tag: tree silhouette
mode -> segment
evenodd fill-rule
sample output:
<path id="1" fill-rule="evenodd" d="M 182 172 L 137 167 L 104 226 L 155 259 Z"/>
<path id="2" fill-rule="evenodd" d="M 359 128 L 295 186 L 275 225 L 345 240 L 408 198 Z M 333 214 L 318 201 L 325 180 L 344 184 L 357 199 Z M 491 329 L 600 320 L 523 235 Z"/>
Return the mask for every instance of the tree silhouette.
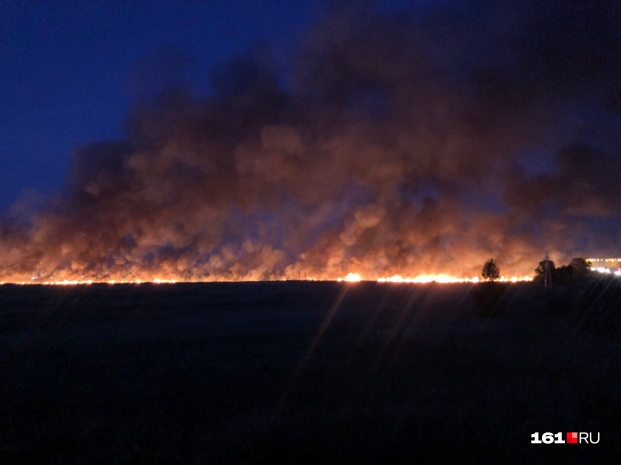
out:
<path id="1" fill-rule="evenodd" d="M 554 276 L 556 273 L 556 268 L 554 262 L 548 259 L 541 261 L 535 271 L 534 282 L 545 283 L 546 265 L 550 273 L 550 277 L 552 278 L 552 281 L 554 281 Z"/>
<path id="2" fill-rule="evenodd" d="M 482 276 L 485 281 L 489 282 L 493 282 L 497 280 L 500 276 L 500 272 L 499 268 L 492 257 L 486 261 L 483 267 L 482 272 Z"/>
<path id="3" fill-rule="evenodd" d="M 571 267 L 572 275 L 573 279 L 580 279 L 584 278 L 588 276 L 591 270 L 591 263 L 583 258 L 578 257 L 572 259 L 569 265 Z"/>
<path id="4" fill-rule="evenodd" d="M 547 265 L 550 275 L 551 284 L 562 284 L 566 285 L 585 278 L 588 277 L 591 272 L 591 263 L 583 258 L 575 258 L 571 260 L 570 264 L 557 267 L 553 261 L 548 259 L 540 262 L 535 271 L 534 281 L 542 283 L 545 281 L 545 271 Z"/>
<path id="5" fill-rule="evenodd" d="M 569 265 L 564 265 L 556 268 L 551 276 L 552 284 L 571 284 L 574 279 L 573 274 L 573 268 Z"/>

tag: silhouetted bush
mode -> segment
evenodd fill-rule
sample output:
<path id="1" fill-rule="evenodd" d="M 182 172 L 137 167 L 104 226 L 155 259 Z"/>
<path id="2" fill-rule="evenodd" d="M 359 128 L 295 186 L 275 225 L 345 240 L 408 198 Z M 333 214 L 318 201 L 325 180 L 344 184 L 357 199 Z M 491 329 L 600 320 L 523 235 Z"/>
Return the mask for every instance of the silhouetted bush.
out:
<path id="1" fill-rule="evenodd" d="M 551 284 L 558 285 L 573 285 L 578 281 L 583 280 L 591 275 L 591 263 L 583 258 L 578 257 L 572 259 L 568 265 L 564 265 L 557 268 L 552 260 L 545 260 L 540 262 L 535 270 L 534 282 L 540 283 L 544 283 L 546 264 L 550 273 Z"/>
<path id="2" fill-rule="evenodd" d="M 500 276 L 500 272 L 499 268 L 492 257 L 490 259 L 486 261 L 482 269 L 482 276 L 484 280 L 488 282 L 492 282 L 498 280 Z"/>
<path id="3" fill-rule="evenodd" d="M 548 267 L 550 274 L 550 278 L 554 275 L 556 271 L 555 263 L 551 260 L 546 259 L 540 262 L 535 270 L 535 274 L 533 280 L 535 282 L 540 283 L 544 283 L 545 279 L 545 274 L 546 266 Z"/>

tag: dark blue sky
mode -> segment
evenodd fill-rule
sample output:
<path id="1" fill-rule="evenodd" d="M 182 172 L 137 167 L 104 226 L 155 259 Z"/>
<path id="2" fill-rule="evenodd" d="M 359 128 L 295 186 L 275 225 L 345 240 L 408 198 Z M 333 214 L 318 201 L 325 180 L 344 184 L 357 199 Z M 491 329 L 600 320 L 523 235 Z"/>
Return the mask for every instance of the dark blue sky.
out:
<path id="1" fill-rule="evenodd" d="M 209 70 L 212 66 L 248 49 L 255 41 L 265 39 L 282 48 L 312 22 L 321 7 L 306 0 L 282 0 L 266 2 L 254 2 L 214 0 L 207 2 L 192 1 L 106 2 L 60 1 L 42 2 L 20 1 L 1 2 L 0 10 L 0 155 L 2 163 L 0 171 L 0 211 L 4 211 L 25 189 L 34 188 L 46 196 L 62 185 L 73 148 L 91 141 L 121 137 L 123 120 L 132 102 L 153 92 L 160 86 L 186 77 L 193 86 L 205 89 Z"/>
<path id="2" fill-rule="evenodd" d="M 259 41 L 266 40 L 278 53 L 287 54 L 295 42 L 325 10 L 324 2 L 305 0 L 233 1 L 229 0 L 193 1 L 121 1 L 91 2 L 64 0 L 49 2 L 11 0 L 0 3 L 0 161 L 0 212 L 4 211 L 24 193 L 32 188 L 47 197 L 64 184 L 72 149 L 93 141 L 121 137 L 123 121 L 128 110 L 137 99 L 151 96 L 164 85 L 184 81 L 202 93 L 207 90 L 209 70 L 237 54 L 244 53 Z M 425 4 L 425 0 L 377 2 L 392 10 L 406 4 Z"/>

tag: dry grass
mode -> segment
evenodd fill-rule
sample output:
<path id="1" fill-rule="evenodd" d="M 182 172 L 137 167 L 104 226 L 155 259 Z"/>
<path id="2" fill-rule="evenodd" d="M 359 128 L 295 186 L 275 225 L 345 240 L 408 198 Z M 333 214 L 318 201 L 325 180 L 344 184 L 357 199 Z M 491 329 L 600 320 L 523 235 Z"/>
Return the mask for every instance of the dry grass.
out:
<path id="1" fill-rule="evenodd" d="M 484 319 L 471 286 L 293 283 L 285 283 L 51 288 L 0 286 L 0 463 L 156 464 L 161 463 L 370 463 L 463 462 L 469 459 L 481 463 L 606 463 L 621 453 L 621 427 L 616 416 L 621 409 L 620 299 L 618 286 L 604 282 L 587 282 L 547 292 L 533 285 L 513 285 L 494 297 L 501 310 Z M 534 432 L 589 431 L 602 433 L 600 444 L 589 446 L 530 445 L 530 435 Z"/>

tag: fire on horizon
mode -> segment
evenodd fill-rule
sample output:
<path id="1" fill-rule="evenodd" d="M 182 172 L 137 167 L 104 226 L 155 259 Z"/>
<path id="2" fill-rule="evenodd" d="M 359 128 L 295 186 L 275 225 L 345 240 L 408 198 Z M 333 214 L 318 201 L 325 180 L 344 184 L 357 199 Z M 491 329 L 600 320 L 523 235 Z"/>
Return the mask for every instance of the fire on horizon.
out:
<path id="1" fill-rule="evenodd" d="M 32 284 L 53 285 L 86 285 L 96 283 L 113 284 L 140 284 L 144 283 L 159 284 L 172 284 L 189 281 L 187 279 L 161 278 L 147 278 L 143 279 L 117 280 L 110 279 L 104 280 L 82 279 L 68 280 L 56 280 L 51 277 L 43 279 L 33 275 L 29 281 L 21 282 L 17 281 L 8 283 L 26 285 Z M 474 284 L 482 281 L 478 276 L 464 278 L 445 274 L 426 274 L 413 277 L 404 277 L 400 275 L 396 275 L 389 277 L 382 277 L 375 279 L 379 283 L 396 283 L 425 284 L 429 283 L 448 284 L 469 283 Z M 613 274 L 621 278 L 621 258 L 589 258 L 585 260 L 590 264 L 592 271 L 604 274 Z M 507 283 L 529 282 L 533 280 L 533 276 L 518 276 L 506 277 L 502 275 L 497 281 Z M 338 277 L 331 281 L 354 283 L 363 281 L 361 274 L 349 272 L 345 277 Z M 305 277 L 304 281 L 318 281 L 318 279 Z M 202 280 L 191 280 L 188 282 L 214 282 Z M 0 281 L 0 285 L 7 283 Z"/>
<path id="2" fill-rule="evenodd" d="M 263 53 L 239 57 L 214 72 L 210 94 L 199 96 L 187 89 L 169 89 L 151 103 L 141 103 L 128 117 L 124 139 L 93 143 L 75 151 L 67 187 L 40 209 L 0 219 L 0 282 L 43 283 L 310 280 L 375 280 L 383 282 L 475 282 L 486 259 L 494 256 L 508 282 L 530 279 L 544 249 L 564 262 L 586 250 L 602 256 L 612 254 L 621 238 L 621 204 L 616 200 L 621 170 L 621 13 L 615 3 L 575 2 L 561 7 L 534 1 L 519 4 L 485 2 L 466 14 L 454 5 L 436 16 L 413 9 L 408 14 L 340 13 L 322 19 L 301 43 L 285 74 Z"/>

